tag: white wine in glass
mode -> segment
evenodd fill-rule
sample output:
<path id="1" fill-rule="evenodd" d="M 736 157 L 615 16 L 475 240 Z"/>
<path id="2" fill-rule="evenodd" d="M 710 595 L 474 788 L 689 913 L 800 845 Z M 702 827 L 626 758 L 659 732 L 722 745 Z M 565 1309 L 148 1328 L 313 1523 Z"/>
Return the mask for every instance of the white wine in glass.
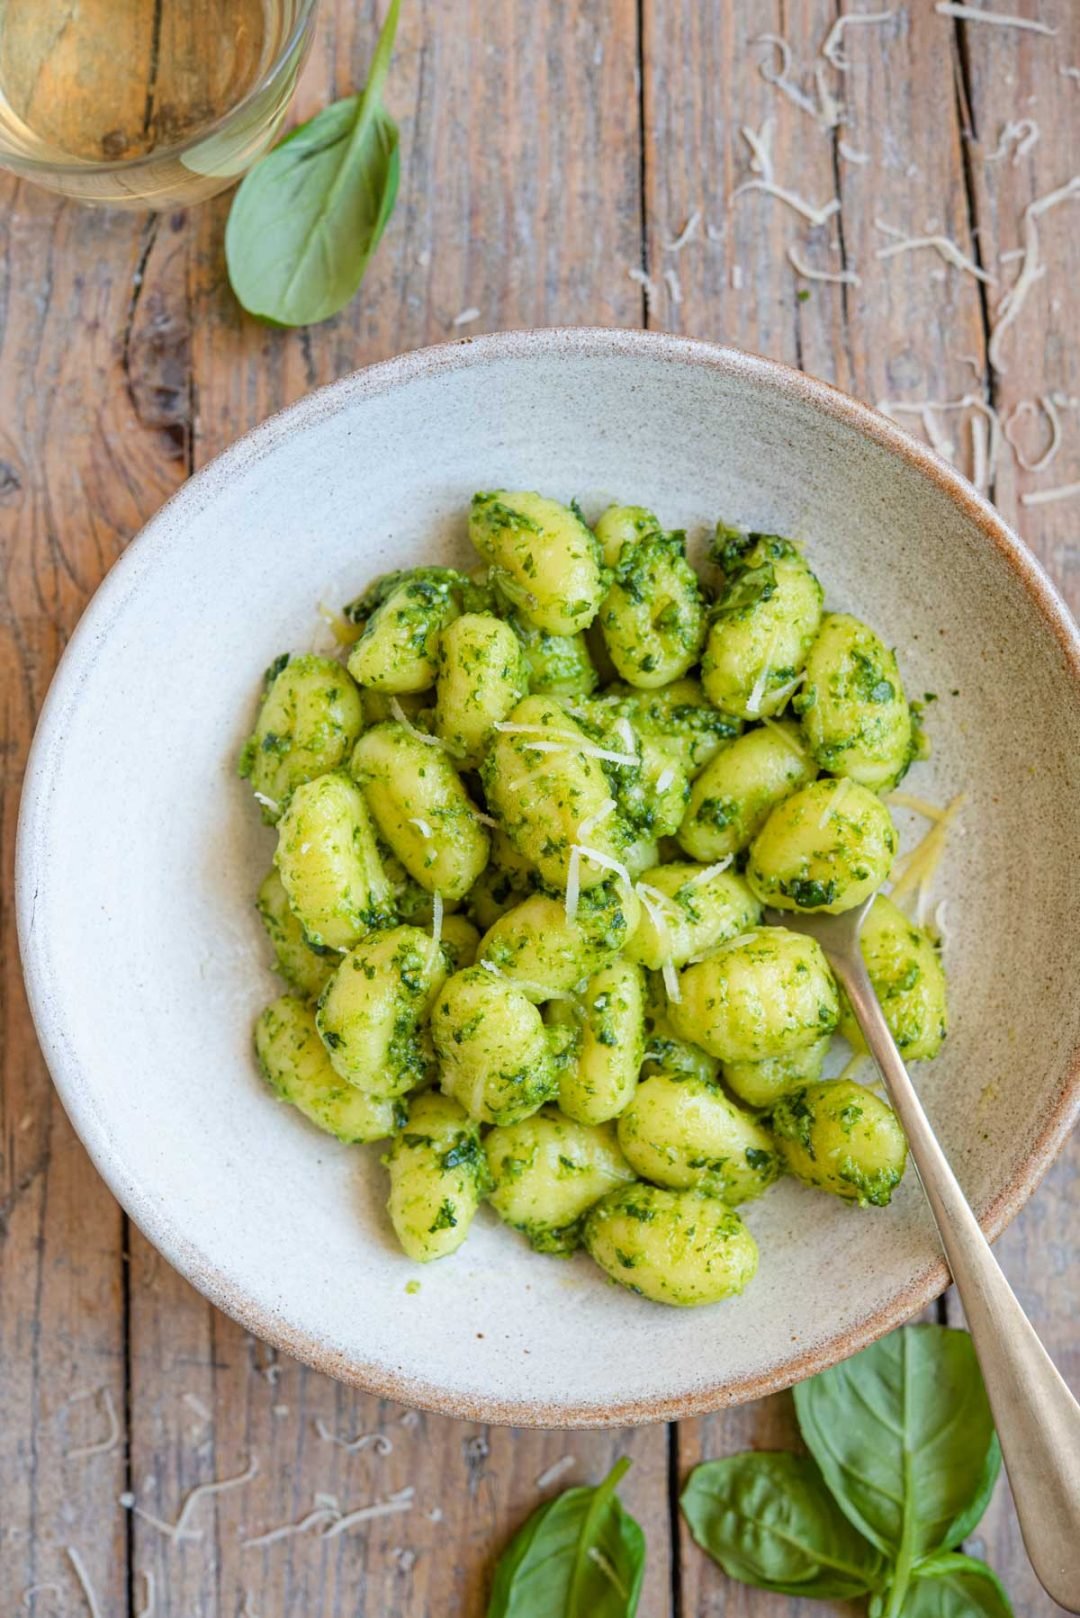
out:
<path id="1" fill-rule="evenodd" d="M 46 187 L 86 201 L 115 206 L 164 208 L 198 201 L 233 184 L 271 144 L 282 123 L 311 39 L 316 0 L 0 0 L 0 164 Z"/>

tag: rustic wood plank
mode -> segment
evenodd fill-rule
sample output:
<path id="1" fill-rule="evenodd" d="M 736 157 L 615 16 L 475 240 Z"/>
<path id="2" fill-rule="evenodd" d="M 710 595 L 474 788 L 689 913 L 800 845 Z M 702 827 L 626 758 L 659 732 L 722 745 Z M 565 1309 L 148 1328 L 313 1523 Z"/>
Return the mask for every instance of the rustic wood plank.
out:
<path id="1" fill-rule="evenodd" d="M 4 298 L 0 356 L 0 528 L 4 566 L 0 621 L 0 687 L 3 691 L 0 950 L 0 1028 L 4 1045 L 0 1083 L 0 1461 L 0 1591 L 13 1611 L 27 1586 L 58 1583 L 73 1611 L 79 1598 L 64 1546 L 76 1547 L 105 1611 L 126 1611 L 125 1522 L 115 1500 L 125 1487 L 125 1360 L 121 1216 L 72 1133 L 39 1057 L 21 984 L 11 896 L 16 808 L 30 734 L 56 660 L 91 593 L 132 533 L 185 476 L 186 466 L 165 401 L 169 367 L 187 329 L 182 312 L 173 313 L 165 290 L 175 266 L 168 250 L 161 255 L 162 273 L 143 273 L 159 228 L 136 218 L 82 212 L 4 177 Z M 108 1400 L 117 1417 L 121 1440 L 105 1452 L 80 1457 L 71 1453 L 110 1434 Z M 56 1593 L 43 1590 L 27 1611 L 57 1611 Z"/>
<path id="2" fill-rule="evenodd" d="M 546 1493 L 572 1482 L 599 1481 L 620 1453 L 635 1459 L 622 1493 L 649 1533 L 650 1563 L 643 1610 L 659 1615 L 669 1611 L 667 1440 L 663 1427 L 624 1434 L 517 1433 L 409 1414 L 276 1357 L 206 1305 L 134 1234 L 132 1276 L 133 1484 L 141 1507 L 170 1522 L 193 1484 L 240 1473 L 254 1457 L 260 1470 L 251 1484 L 197 1505 L 202 1540 L 178 1545 L 140 1518 L 134 1522 L 134 1567 L 154 1575 L 158 1618 L 238 1613 L 246 1599 L 261 1618 L 470 1614 L 482 1609 L 486 1578 L 499 1547 L 542 1497 L 535 1480 L 566 1455 L 574 1462 Z M 220 250 L 227 200 L 194 218 L 193 305 L 194 462 L 200 464 L 273 409 L 356 366 L 418 344 L 493 327 L 571 320 L 630 324 L 640 319 L 641 292 L 625 271 L 640 259 L 636 12 L 631 0 L 590 4 L 480 7 L 460 1 L 405 8 L 387 99 L 401 123 L 406 175 L 401 201 L 358 300 L 336 320 L 305 333 L 272 332 L 243 317 L 228 293 Z M 361 80 L 374 35 L 374 6 L 327 7 L 297 110 L 304 117 Z M 308 1535 L 245 1551 L 240 1540 L 305 1517 L 318 1493 L 334 1495 L 347 1511 L 411 1485 L 415 1507 L 324 1543 Z M 341 1436 L 378 1431 L 393 1449 L 349 1454 L 320 1437 L 316 1423 Z M 453 321 L 470 307 L 481 313 L 458 328 Z"/>
<path id="3" fill-rule="evenodd" d="M 789 41 L 796 91 L 821 109 L 812 68 L 839 10 L 834 5 L 709 8 L 646 4 L 646 183 L 649 273 L 654 283 L 653 324 L 727 339 L 806 368 L 873 402 L 990 398 L 982 301 L 978 281 L 926 248 L 879 258 L 897 240 L 878 228 L 878 220 L 910 236 L 941 234 L 975 257 L 960 108 L 954 88 L 950 24 L 929 8 L 899 7 L 887 23 L 847 29 L 841 44 L 851 68 L 842 76 L 822 66 L 825 84 L 844 105 L 843 123 L 832 132 L 761 77 L 759 63 L 774 74 L 780 48 L 750 43 L 764 32 Z M 789 1398 L 783 1397 L 679 1427 L 679 1474 L 698 1461 L 745 1448 L 787 1447 L 797 1438 Z M 791 1613 L 792 1604 L 732 1584 L 695 1549 L 684 1528 L 680 1547 L 683 1612 L 761 1615 Z M 843 208 L 821 225 L 811 225 L 785 204 L 759 193 L 727 200 L 753 172 L 741 125 L 760 133 L 774 119 L 771 148 L 776 181 L 818 208 L 837 195 Z M 935 412 L 930 425 L 953 438 L 957 462 L 972 472 L 971 420 L 981 415 L 976 404 L 954 412 Z M 1015 1520 L 999 1504 L 985 1534 L 990 1559 L 1015 1570 Z M 830 273 L 858 274 L 859 285 L 816 282 L 797 275 L 786 254 L 793 245 L 799 262 Z M 677 253 L 666 247 L 697 209 L 706 225 Z M 904 426 L 920 431 L 920 416 L 899 413 Z M 1037 1281 L 1049 1299 L 1051 1276 L 1040 1268 Z"/>
<path id="4" fill-rule="evenodd" d="M 1076 154 L 1080 147 L 1080 78 L 1062 70 L 1080 64 L 1080 18 L 1072 7 L 1021 7 L 1023 15 L 1044 15 L 1059 28 L 1055 38 L 964 22 L 954 28 L 954 50 L 969 123 L 967 151 L 972 213 L 983 263 L 998 279 L 987 301 L 988 323 L 996 321 L 1001 295 L 1014 282 L 1022 261 L 1007 256 L 1023 245 L 1022 215 L 1029 202 L 1055 191 L 1077 172 Z M 1080 420 L 1076 413 L 1080 356 L 1075 317 L 1079 252 L 1075 200 L 1046 213 L 1037 224 L 1046 274 L 1035 283 L 1014 325 L 997 345 L 987 395 L 1007 423 L 1011 417 L 1025 460 L 1038 460 L 1052 436 L 1042 399 L 1060 399 L 1061 447 L 1044 472 L 1027 472 L 1007 450 L 1000 458 L 994 500 L 1042 561 L 1075 612 L 1080 606 L 1080 500 L 1025 507 L 1022 495 L 1080 480 Z M 1070 1280 L 1080 1263 L 1080 1232 L 1076 1216 L 1080 1186 L 1080 1143 L 1074 1137 L 1030 1204 L 998 1242 L 996 1251 L 1027 1313 L 1072 1388 L 1080 1388 L 1080 1304 Z M 992 1562 L 1008 1588 L 1017 1611 L 1044 1618 L 1060 1611 L 1038 1584 L 1028 1562 L 1005 1481 L 968 1549 Z M 1005 142 L 1006 156 L 996 158 L 1007 124 L 1033 119 L 1039 138 L 1017 158 L 1017 138 Z M 961 1325 L 963 1317 L 954 1293 L 946 1298 L 949 1320 Z"/>

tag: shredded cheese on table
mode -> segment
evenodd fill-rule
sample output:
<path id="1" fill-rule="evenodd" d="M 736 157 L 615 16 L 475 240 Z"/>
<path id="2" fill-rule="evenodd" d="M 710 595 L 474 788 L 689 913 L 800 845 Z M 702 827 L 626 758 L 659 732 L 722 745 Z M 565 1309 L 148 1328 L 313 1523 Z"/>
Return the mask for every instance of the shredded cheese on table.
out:
<path id="1" fill-rule="evenodd" d="M 534 1481 L 534 1486 L 539 1490 L 543 1490 L 549 1487 L 568 1472 L 573 1469 L 576 1464 L 576 1457 L 570 1454 L 566 1454 L 539 1474 Z"/>
<path id="2" fill-rule="evenodd" d="M 87 1399 L 100 1397 L 103 1404 L 108 1425 L 108 1430 L 105 1437 L 95 1442 L 70 1450 L 67 1455 L 68 1459 L 86 1458 L 94 1455 L 108 1453 L 115 1449 L 120 1439 L 120 1426 L 112 1394 L 109 1388 L 103 1387 L 96 1390 L 75 1394 L 68 1403 L 75 1403 Z"/>
<path id="3" fill-rule="evenodd" d="M 657 297 L 657 289 L 654 282 L 643 269 L 638 266 L 630 266 L 627 271 L 628 278 L 640 286 L 643 292 L 647 309 L 651 309 L 655 304 Z"/>
<path id="4" fill-rule="evenodd" d="M 1062 433 L 1060 417 L 1053 395 L 1040 395 L 1037 400 L 1023 399 L 1019 401 L 1004 423 L 1004 434 L 1020 467 L 1029 472 L 1040 472 L 1048 466 L 1059 451 Z M 1041 410 L 1049 424 L 1050 436 L 1048 446 L 1037 459 L 1031 460 L 1025 455 L 1013 432 L 1014 426 L 1026 415 L 1037 416 Z"/>
<path id="5" fill-rule="evenodd" d="M 890 21 L 893 17 L 900 14 L 892 9 L 874 13 L 852 13 L 839 16 L 835 21 L 821 47 L 821 54 L 835 68 L 842 73 L 850 72 L 852 64 L 841 50 L 843 32 L 848 27 L 854 25 L 878 24 Z"/>
<path id="6" fill-rule="evenodd" d="M 1080 495 L 1080 482 L 1073 482 L 1020 495 L 1020 503 L 1026 507 L 1038 506 L 1074 498 Z"/>
<path id="7" fill-rule="evenodd" d="M 859 286 L 862 278 L 853 270 L 842 270 L 838 272 L 830 272 L 817 269 L 805 263 L 799 256 L 798 244 L 793 243 L 788 246 L 786 256 L 798 275 L 807 280 L 831 284 Z"/>
<path id="8" fill-rule="evenodd" d="M 888 794 L 888 802 L 916 813 L 933 822 L 940 822 L 945 813 L 943 809 L 919 797 L 902 790 L 894 790 Z"/>
<path id="9" fill-rule="evenodd" d="M 977 22 L 1008 28 L 1026 30 L 1050 37 L 1056 36 L 1058 30 L 1039 20 L 1011 14 L 991 12 L 974 5 L 954 3 L 950 0 L 937 0 L 934 10 L 940 15 L 962 20 Z"/>
<path id="10" fill-rule="evenodd" d="M 452 326 L 459 327 L 472 323 L 481 317 L 481 309 L 476 306 L 470 306 L 461 311 L 452 319 Z"/>
<path id="11" fill-rule="evenodd" d="M 840 200 L 834 197 L 822 205 L 812 204 L 796 193 L 782 187 L 769 180 L 755 178 L 744 182 L 730 194 L 729 205 L 751 192 L 761 192 L 774 198 L 798 213 L 812 225 L 820 226 L 841 209 Z"/>
<path id="12" fill-rule="evenodd" d="M 1080 197 L 1080 175 L 1076 175 L 1058 188 L 1034 200 L 1025 208 L 1021 220 L 1023 258 L 1020 273 L 1013 285 L 1005 291 L 998 303 L 987 349 L 989 362 L 1000 375 L 1006 373 L 1001 358 L 1001 345 L 1005 332 L 1015 323 L 1033 286 L 1047 271 L 1040 258 L 1040 243 L 1037 220 L 1064 202 Z"/>
<path id="13" fill-rule="evenodd" d="M 1029 117 L 1018 120 L 1009 120 L 1003 125 L 995 151 L 986 155 L 985 162 L 993 162 L 998 161 L 1008 156 L 1011 149 L 1013 166 L 1017 165 L 1022 157 L 1026 156 L 1040 138 L 1039 125 Z"/>
<path id="14" fill-rule="evenodd" d="M 675 254 L 680 252 L 693 240 L 701 221 L 702 215 L 700 210 L 695 210 L 689 217 L 680 233 L 672 240 L 663 243 L 664 251 Z"/>
<path id="15" fill-rule="evenodd" d="M 82 1592 L 91 1618 L 105 1618 L 91 1584 L 87 1570 L 77 1549 L 70 1545 L 64 1549 Z"/>
<path id="16" fill-rule="evenodd" d="M 145 1601 L 134 1618 L 153 1618 L 156 1603 L 155 1582 L 153 1573 L 148 1569 L 143 1569 L 142 1576 L 144 1583 Z"/>
<path id="17" fill-rule="evenodd" d="M 895 238 L 893 245 L 879 249 L 875 254 L 876 259 L 882 260 L 904 253 L 927 248 L 934 250 L 949 264 L 971 275 L 979 281 L 992 284 L 995 278 L 964 254 L 952 239 L 942 234 L 928 234 L 920 236 L 908 236 L 902 231 L 876 218 L 873 225 L 881 232 Z"/>

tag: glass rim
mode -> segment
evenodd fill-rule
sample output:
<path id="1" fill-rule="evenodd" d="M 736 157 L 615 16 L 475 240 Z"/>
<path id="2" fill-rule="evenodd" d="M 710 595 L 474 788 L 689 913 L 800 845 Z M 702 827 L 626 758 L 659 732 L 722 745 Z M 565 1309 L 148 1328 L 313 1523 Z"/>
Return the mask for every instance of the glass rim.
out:
<path id="1" fill-rule="evenodd" d="M 265 72 L 234 105 L 222 113 L 198 133 L 173 144 L 158 146 L 147 152 L 132 158 L 102 159 L 70 157 L 59 161 L 8 151 L 0 143 L 0 168 L 8 168 L 15 172 L 35 170 L 61 176 L 130 173 L 189 152 L 222 130 L 278 77 L 292 52 L 300 42 L 311 17 L 319 5 L 319 0 L 298 0 L 297 16 L 286 39 Z"/>

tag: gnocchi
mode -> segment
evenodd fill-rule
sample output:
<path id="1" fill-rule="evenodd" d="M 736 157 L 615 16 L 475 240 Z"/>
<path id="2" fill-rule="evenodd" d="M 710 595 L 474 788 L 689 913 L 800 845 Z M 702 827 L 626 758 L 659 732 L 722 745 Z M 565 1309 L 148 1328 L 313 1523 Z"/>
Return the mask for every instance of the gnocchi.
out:
<path id="1" fill-rule="evenodd" d="M 711 554 L 721 581 L 689 565 L 684 537 L 643 506 L 610 505 L 590 527 L 579 507 L 534 492 L 498 490 L 474 496 L 468 526 L 480 568 L 410 567 L 383 576 L 344 609 L 341 657 L 281 656 L 269 669 L 239 766 L 278 842 L 256 901 L 284 992 L 255 1021 L 255 1059 L 270 1091 L 348 1147 L 381 1141 L 390 1221 L 405 1257 L 426 1264 L 455 1253 L 484 1206 L 544 1255 L 584 1253 L 615 1282 L 649 1300 L 686 1308 L 737 1295 L 756 1274 L 758 1245 L 740 1214 L 784 1176 L 852 1203 L 884 1207 L 904 1174 L 907 1143 L 889 1106 L 838 1070 L 834 1035 L 861 1051 L 860 1031 L 817 942 L 766 917 L 766 910 L 843 912 L 877 892 L 860 939 L 870 978 L 904 1056 L 934 1058 L 949 1024 L 939 943 L 883 893 L 899 838 L 884 798 L 923 751 L 917 705 L 908 704 L 895 655 L 870 625 L 825 607 L 822 585 L 794 541 L 719 525 Z M 900 895 L 929 867 L 929 859 L 901 866 Z"/>

